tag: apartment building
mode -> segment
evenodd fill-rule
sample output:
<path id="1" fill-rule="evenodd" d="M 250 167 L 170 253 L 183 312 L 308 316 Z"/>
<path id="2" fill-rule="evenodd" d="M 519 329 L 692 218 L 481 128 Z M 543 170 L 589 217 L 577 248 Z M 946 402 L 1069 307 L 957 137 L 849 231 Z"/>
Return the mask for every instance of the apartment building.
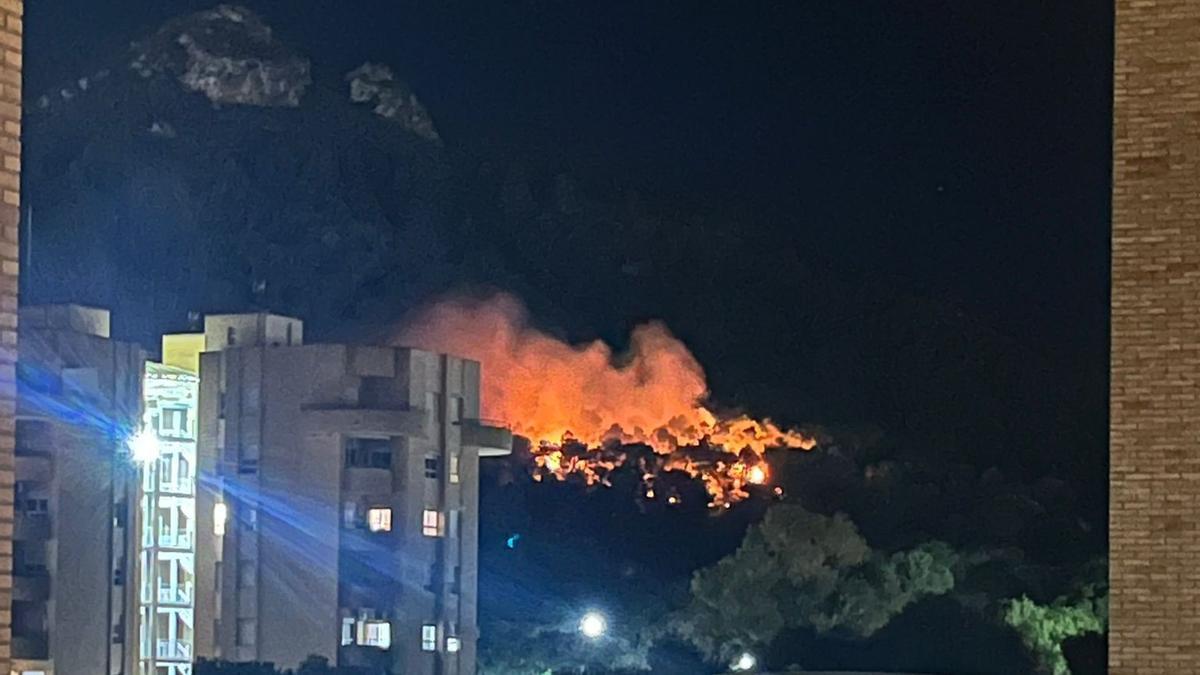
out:
<path id="1" fill-rule="evenodd" d="M 72 305 L 21 308 L 14 498 L 12 618 L 12 672 L 44 675 L 121 674 L 134 672 L 136 565 L 129 564 L 135 554 L 137 473 L 128 446 L 140 424 L 143 353 L 138 346 L 109 339 L 109 312 Z"/>
<path id="2" fill-rule="evenodd" d="M 475 672 L 478 481 L 479 457 L 509 453 L 512 436 L 506 429 L 479 421 L 480 364 L 451 356 L 403 348 L 304 343 L 301 321 L 268 314 L 207 316 L 199 371 L 194 640 L 196 655 L 239 661 L 261 660 L 292 668 L 310 653 L 344 665 L 376 666 L 407 675 L 470 675 Z"/>
<path id="3" fill-rule="evenodd" d="M 191 361 L 185 355 L 181 358 L 173 336 L 163 336 L 164 363 L 147 362 L 143 391 L 144 412 L 143 433 L 154 435 L 153 453 L 141 460 L 139 563 L 139 675 L 191 675 L 193 655 L 195 587 L 195 552 L 196 416 L 199 380 Z"/>

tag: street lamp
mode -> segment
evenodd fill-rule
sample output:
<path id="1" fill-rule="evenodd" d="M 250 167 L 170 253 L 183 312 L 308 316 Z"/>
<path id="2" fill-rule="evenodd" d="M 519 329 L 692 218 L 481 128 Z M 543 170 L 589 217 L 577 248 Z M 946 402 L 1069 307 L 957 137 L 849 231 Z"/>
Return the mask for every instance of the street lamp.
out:
<path id="1" fill-rule="evenodd" d="M 136 464 L 143 465 L 152 462 L 158 459 L 160 452 L 159 442 L 156 433 L 151 430 L 142 430 L 129 439 L 127 443 L 133 460 Z"/>
<path id="2" fill-rule="evenodd" d="M 753 670 L 757 665 L 757 660 L 755 656 L 748 652 L 743 652 L 731 665 L 731 670 L 738 672 L 747 672 Z"/>
<path id="3" fill-rule="evenodd" d="M 586 637 L 594 640 L 600 638 L 606 633 L 607 627 L 607 621 L 603 615 L 594 611 L 585 614 L 580 621 L 579 626 L 579 631 Z"/>

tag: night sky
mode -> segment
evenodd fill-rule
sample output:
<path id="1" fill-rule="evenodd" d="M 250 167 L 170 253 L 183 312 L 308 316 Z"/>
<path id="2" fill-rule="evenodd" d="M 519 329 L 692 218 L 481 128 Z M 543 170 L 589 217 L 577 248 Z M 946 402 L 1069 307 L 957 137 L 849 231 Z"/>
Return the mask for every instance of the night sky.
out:
<path id="1" fill-rule="evenodd" d="M 753 387 L 746 372 L 788 389 L 779 373 L 809 368 L 812 357 L 786 345 L 807 341 L 805 331 L 781 318 L 764 320 L 738 337 L 739 314 L 784 317 L 797 310 L 799 278 L 773 274 L 762 253 L 799 257 L 813 274 L 937 299 L 1055 371 L 1069 398 L 1083 388 L 1102 401 L 1106 373 L 1111 8 L 1107 2 L 905 3 L 762 2 L 733 7 L 727 3 L 385 2 L 257 1 L 252 7 L 311 58 L 317 75 L 335 77 L 367 59 L 388 63 L 409 81 L 433 115 L 451 154 L 500 163 L 518 161 L 541 174 L 568 172 L 601 196 L 635 193 L 658 214 L 700 214 L 726 225 L 739 244 L 726 252 L 725 266 L 743 275 L 689 304 L 651 287 L 639 301 L 609 302 L 622 289 L 598 287 L 595 298 L 549 298 L 573 334 L 620 342 L 634 321 L 665 317 L 710 367 L 716 386 L 734 394 Z M 93 55 L 113 53 L 173 15 L 207 7 L 202 1 L 126 0 L 120 3 L 36 3 L 29 8 L 27 92 L 42 92 L 87 71 Z M 685 234 L 661 243 L 676 250 L 707 246 L 703 237 Z M 1093 405 L 1091 427 L 1102 433 L 1104 409 Z M 727 344 L 707 338 L 707 328 L 732 336 Z M 782 395 L 780 408 L 812 397 Z M 1103 462 L 1096 447 L 1083 463 Z M 772 333 L 776 339 L 753 344 L 754 336 Z"/>

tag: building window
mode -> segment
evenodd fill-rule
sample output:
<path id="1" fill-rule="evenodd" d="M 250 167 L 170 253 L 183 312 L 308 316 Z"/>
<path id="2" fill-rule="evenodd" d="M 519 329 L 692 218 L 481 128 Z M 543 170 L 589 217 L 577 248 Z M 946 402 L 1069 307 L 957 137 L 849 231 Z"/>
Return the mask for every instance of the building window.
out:
<path id="1" fill-rule="evenodd" d="M 343 523 L 344 527 L 351 528 L 358 526 L 358 506 L 356 502 L 348 501 L 343 503 Z"/>
<path id="2" fill-rule="evenodd" d="M 236 345 L 236 329 L 232 326 L 228 326 L 226 333 L 226 342 L 227 346 L 231 347 Z"/>
<path id="3" fill-rule="evenodd" d="M 368 510 L 368 527 L 371 532 L 384 532 L 391 531 L 392 527 L 392 512 L 391 508 L 385 507 L 373 507 Z"/>
<path id="4" fill-rule="evenodd" d="M 353 645 L 355 641 L 354 635 L 356 620 L 352 617 L 342 617 L 340 643 L 342 646 Z"/>
<path id="5" fill-rule="evenodd" d="M 289 345 L 289 346 L 293 344 L 293 325 L 289 322 L 286 326 L 286 340 L 285 344 Z"/>
<path id="6" fill-rule="evenodd" d="M 424 460 L 424 474 L 427 479 L 437 479 L 439 474 L 439 460 L 435 457 L 426 457 Z"/>
<path id="7" fill-rule="evenodd" d="M 345 467 L 360 468 L 367 468 L 390 469 L 392 465 L 392 454 L 391 441 L 387 439 L 350 438 L 346 440 L 345 455 Z"/>
<path id="8" fill-rule="evenodd" d="M 225 534 L 228 511 L 227 506 L 223 503 L 218 503 L 214 505 L 213 517 L 214 519 L 214 535 L 219 536 L 224 536 Z"/>
<path id="9" fill-rule="evenodd" d="M 459 473 L 460 471 L 460 455 L 457 453 L 451 453 L 449 457 L 449 479 L 450 483 L 455 484 L 459 483 L 460 479 Z"/>
<path id="10" fill-rule="evenodd" d="M 461 640 L 457 637 L 451 636 L 446 639 L 446 651 L 449 653 L 458 653 L 461 649 Z"/>
<path id="11" fill-rule="evenodd" d="M 441 531 L 440 514 L 437 510 L 424 509 L 422 519 L 422 535 L 429 537 L 437 537 L 441 536 Z"/>
<path id="12" fill-rule="evenodd" d="M 238 646 L 254 646 L 256 643 L 256 636 L 257 628 L 255 619 L 238 619 L 237 624 L 237 633 L 236 637 Z"/>
<path id="13" fill-rule="evenodd" d="M 188 432 L 188 413 L 187 409 L 179 408 L 168 408 L 161 411 L 160 429 L 163 436 L 185 436 Z"/>
<path id="14" fill-rule="evenodd" d="M 48 500 L 44 498 L 26 498 L 18 501 L 18 508 L 24 513 L 28 515 L 42 515 L 48 513 Z"/>
<path id="15" fill-rule="evenodd" d="M 387 621 L 370 620 L 361 622 L 360 627 L 359 644 L 366 646 L 376 647 L 382 649 L 388 649 L 391 644 L 391 624 Z"/>
<path id="16" fill-rule="evenodd" d="M 422 650 L 428 652 L 436 651 L 437 647 L 437 627 L 433 624 L 424 624 L 422 627 L 421 642 Z"/>

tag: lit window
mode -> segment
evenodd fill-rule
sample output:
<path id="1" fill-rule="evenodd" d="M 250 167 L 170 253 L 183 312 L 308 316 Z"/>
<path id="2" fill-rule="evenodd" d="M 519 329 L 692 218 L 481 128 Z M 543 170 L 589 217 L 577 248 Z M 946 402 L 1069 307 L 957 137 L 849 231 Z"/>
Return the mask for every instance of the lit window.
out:
<path id="1" fill-rule="evenodd" d="M 375 532 L 382 532 L 391 531 L 392 525 L 392 509 L 385 507 L 368 508 L 368 526 L 370 531 Z"/>
<path id="2" fill-rule="evenodd" d="M 456 653 L 460 651 L 461 647 L 461 642 L 459 638 L 455 637 L 447 637 L 446 644 L 446 651 L 450 653 Z"/>
<path id="3" fill-rule="evenodd" d="M 422 524 L 422 532 L 424 536 L 433 537 L 441 536 L 441 522 L 440 514 L 435 510 L 427 509 L 423 511 Z"/>
<path id="4" fill-rule="evenodd" d="M 217 503 L 214 507 L 213 517 L 214 519 L 214 534 L 217 536 L 225 536 L 226 523 L 228 514 L 227 506 L 223 503 Z"/>
<path id="5" fill-rule="evenodd" d="M 460 457 L 458 453 L 452 453 L 449 458 L 449 482 L 455 484 L 459 483 L 460 478 L 459 475 L 459 471 Z"/>
<path id="6" fill-rule="evenodd" d="M 422 626 L 422 650 L 429 652 L 436 651 L 437 647 L 437 629 L 436 625 L 430 624 L 426 624 Z"/>
<path id="7" fill-rule="evenodd" d="M 340 644 L 344 646 L 354 644 L 355 620 L 353 617 L 345 617 L 342 619 L 341 630 Z"/>
<path id="8" fill-rule="evenodd" d="M 382 649 L 388 649 L 391 644 L 391 626 L 389 622 L 376 620 L 363 621 L 360 625 L 359 645 L 376 647 Z"/>
<path id="9" fill-rule="evenodd" d="M 426 457 L 424 461 L 424 474 L 426 478 L 433 479 L 437 479 L 439 474 L 439 460 L 435 457 Z"/>

